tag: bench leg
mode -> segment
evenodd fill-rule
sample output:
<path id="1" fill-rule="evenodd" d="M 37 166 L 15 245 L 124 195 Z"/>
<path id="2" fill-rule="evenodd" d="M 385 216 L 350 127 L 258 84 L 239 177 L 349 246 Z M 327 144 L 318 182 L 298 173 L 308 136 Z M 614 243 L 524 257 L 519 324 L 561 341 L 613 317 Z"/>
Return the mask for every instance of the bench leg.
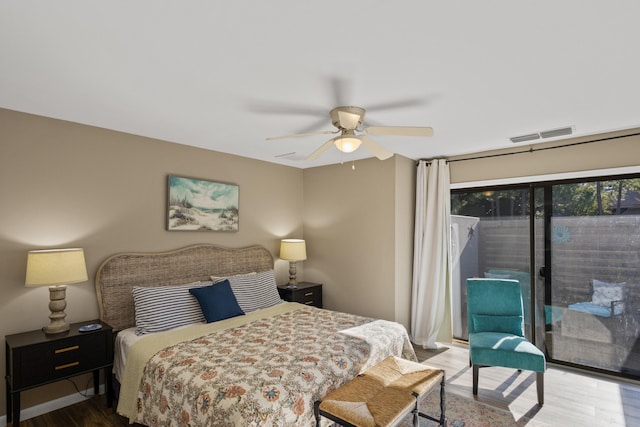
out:
<path id="1" fill-rule="evenodd" d="M 443 374 L 443 377 L 441 381 L 440 398 L 440 408 L 441 412 L 440 421 L 440 426 L 445 426 L 445 419 L 446 421 L 445 412 L 446 408 L 445 391 L 445 377 Z"/>
<path id="2" fill-rule="evenodd" d="M 319 406 L 321 402 L 322 401 L 315 401 L 314 404 L 314 413 L 316 421 L 316 427 L 320 427 L 320 421 Z"/>
<path id="3" fill-rule="evenodd" d="M 425 414 L 419 411 L 418 394 L 413 394 L 416 398 L 416 407 L 414 411 L 414 416 L 413 421 L 414 427 L 419 427 L 419 417 L 423 417 L 430 420 L 437 422 L 439 426 L 446 426 L 446 401 L 445 392 L 446 378 L 445 373 L 446 372 L 442 371 L 443 375 L 440 385 L 440 409 L 441 413 L 439 418 Z"/>

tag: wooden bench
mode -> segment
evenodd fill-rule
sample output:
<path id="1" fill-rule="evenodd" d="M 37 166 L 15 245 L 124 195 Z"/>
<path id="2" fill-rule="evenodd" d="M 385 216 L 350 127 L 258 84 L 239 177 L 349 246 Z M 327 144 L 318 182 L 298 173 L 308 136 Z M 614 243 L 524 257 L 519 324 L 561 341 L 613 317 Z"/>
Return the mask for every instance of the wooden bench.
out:
<path id="1" fill-rule="evenodd" d="M 419 416 L 438 422 L 440 426 L 445 426 L 445 375 L 443 370 L 431 368 L 422 364 L 391 356 L 376 365 L 325 396 L 322 400 L 315 402 L 314 409 L 317 427 L 322 416 L 346 427 L 390 427 L 398 425 L 407 416 L 413 412 L 413 426 L 419 426 Z M 440 417 L 436 418 L 419 411 L 419 404 L 428 393 L 435 388 L 440 383 Z"/>

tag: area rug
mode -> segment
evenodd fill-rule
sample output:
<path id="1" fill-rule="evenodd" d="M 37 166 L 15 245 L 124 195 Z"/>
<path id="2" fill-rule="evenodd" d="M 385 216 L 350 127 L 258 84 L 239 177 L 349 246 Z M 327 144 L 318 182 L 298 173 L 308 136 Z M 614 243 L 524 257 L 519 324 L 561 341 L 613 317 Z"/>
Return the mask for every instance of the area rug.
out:
<path id="1" fill-rule="evenodd" d="M 523 417 L 515 421 L 513 414 L 508 411 L 493 407 L 484 403 L 462 397 L 454 393 L 446 393 L 446 409 L 445 411 L 448 427 L 514 427 L 525 426 L 542 427 L 548 425 Z M 440 406 L 439 391 L 431 392 L 421 404 L 421 411 L 436 418 L 440 417 Z M 420 417 L 420 427 L 430 427 L 437 426 L 437 423 Z M 412 418 L 410 416 L 400 427 L 408 427 L 412 426 Z"/>

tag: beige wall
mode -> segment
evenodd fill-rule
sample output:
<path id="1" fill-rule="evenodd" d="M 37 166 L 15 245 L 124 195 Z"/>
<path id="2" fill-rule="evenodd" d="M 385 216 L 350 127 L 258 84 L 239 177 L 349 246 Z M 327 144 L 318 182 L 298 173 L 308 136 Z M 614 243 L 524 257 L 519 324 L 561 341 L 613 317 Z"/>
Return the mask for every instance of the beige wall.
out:
<path id="1" fill-rule="evenodd" d="M 234 247 L 261 244 L 267 247 L 277 259 L 280 237 L 302 237 L 303 193 L 302 170 L 107 130 L 0 109 L 0 195 L 3 202 L 0 226 L 0 336 L 39 328 L 48 323 L 48 292 L 46 288 L 24 288 L 26 252 L 31 249 L 81 246 L 85 249 L 89 282 L 67 287 L 67 320 L 75 322 L 98 318 L 98 310 L 93 278 L 100 263 L 111 254 L 126 251 L 150 251 L 165 250 L 202 242 Z M 167 174 L 172 174 L 235 183 L 240 187 L 240 223 L 238 232 L 167 232 L 165 226 Z M 24 392 L 22 408 L 75 392 L 67 381 Z M 288 275 L 288 263 L 276 260 L 278 283 L 285 283 Z M 6 414 L 4 383 L 0 390 L 0 413 Z M 83 390 L 88 382 L 83 379 L 75 381 Z M 4 367 L 4 350 L 0 357 L 0 366 Z M 299 274 L 305 274 L 301 264 Z"/>
<path id="2" fill-rule="evenodd" d="M 510 150 L 501 150 L 454 157 L 450 158 L 451 184 L 467 182 L 525 177 L 574 172 L 591 171 L 612 168 L 635 167 L 640 166 L 640 135 L 634 135 L 640 132 L 640 128 L 623 131 L 542 144 L 530 145 L 514 144 L 514 148 Z M 489 158 L 460 161 L 455 160 L 485 156 L 498 156 Z M 510 152 L 524 152 L 517 155 L 499 156 Z M 574 143 L 574 145 L 553 149 L 548 148 L 561 146 Z M 590 143 L 584 143 L 588 141 L 598 141 Z M 529 153 L 529 149 L 535 150 Z"/>
<path id="3" fill-rule="evenodd" d="M 391 159 L 380 161 L 374 158 L 355 162 L 355 171 L 350 163 L 306 169 L 304 173 L 304 229 L 308 247 L 308 258 L 305 262 L 305 276 L 307 280 L 323 283 L 323 295 L 325 306 L 330 309 L 398 321 L 408 326 L 411 271 L 413 208 L 415 181 L 415 161 L 396 156 Z"/>
<path id="4" fill-rule="evenodd" d="M 413 273 L 413 245 L 415 214 L 416 161 L 399 156 L 395 156 L 396 163 L 395 192 L 395 216 L 394 220 L 395 232 L 395 255 L 396 259 L 395 268 L 395 321 L 402 323 L 409 331 L 411 319 L 411 288 Z"/>

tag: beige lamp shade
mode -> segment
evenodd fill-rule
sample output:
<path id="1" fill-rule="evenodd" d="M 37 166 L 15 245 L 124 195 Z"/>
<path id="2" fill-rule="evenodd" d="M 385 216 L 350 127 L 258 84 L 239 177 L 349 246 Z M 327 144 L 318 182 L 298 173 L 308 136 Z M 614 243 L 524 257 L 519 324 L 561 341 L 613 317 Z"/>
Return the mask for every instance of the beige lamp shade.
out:
<path id="1" fill-rule="evenodd" d="M 307 259 L 306 250 L 306 245 L 304 240 L 298 239 L 284 239 L 281 241 L 280 252 L 280 258 L 284 260 L 295 261 L 301 261 Z"/>
<path id="2" fill-rule="evenodd" d="M 25 286 L 29 287 L 65 285 L 87 281 L 88 278 L 83 248 L 72 248 L 70 249 L 36 250 L 28 252 Z"/>
<path id="3" fill-rule="evenodd" d="M 280 258 L 289 261 L 289 277 L 288 288 L 296 288 L 297 279 L 296 278 L 297 271 L 296 264 L 297 261 L 302 261 L 307 259 L 305 241 L 301 239 L 281 239 L 280 254 Z"/>
<path id="4" fill-rule="evenodd" d="M 51 321 L 43 329 L 46 334 L 54 334 L 67 332 L 70 328 L 66 320 L 65 309 L 67 305 L 66 300 L 66 285 L 87 281 L 88 279 L 83 248 L 73 248 L 70 249 L 36 250 L 28 252 L 25 287 L 49 286 L 50 297 L 49 308 L 51 313 L 49 317 Z"/>

